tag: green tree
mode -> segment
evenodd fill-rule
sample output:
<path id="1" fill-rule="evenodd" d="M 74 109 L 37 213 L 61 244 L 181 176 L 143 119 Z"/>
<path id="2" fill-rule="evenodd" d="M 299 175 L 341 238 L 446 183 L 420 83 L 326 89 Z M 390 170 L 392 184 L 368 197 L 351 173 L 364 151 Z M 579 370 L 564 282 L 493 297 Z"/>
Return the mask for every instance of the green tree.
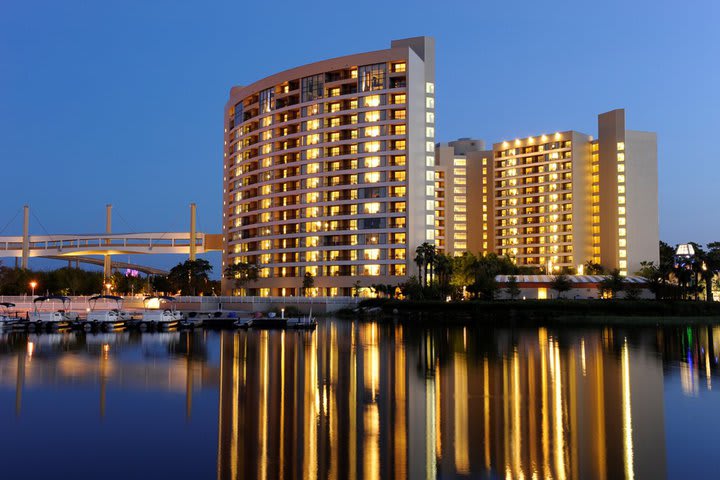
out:
<path id="1" fill-rule="evenodd" d="M 590 260 L 584 264 L 584 274 L 589 275 L 601 275 L 605 273 L 604 268 L 599 263 L 595 263 Z"/>
<path id="2" fill-rule="evenodd" d="M 424 242 L 416 248 L 415 254 L 416 252 L 415 263 L 418 265 L 419 269 L 420 282 L 422 286 L 429 286 L 433 278 L 433 267 L 437 253 L 435 246 L 427 242 Z M 423 273 L 423 268 L 424 270 L 424 276 Z"/>
<path id="3" fill-rule="evenodd" d="M 550 283 L 550 287 L 557 292 L 558 298 L 562 298 L 562 293 L 569 291 L 572 287 L 572 283 L 568 275 L 564 273 L 561 273 L 555 276 L 554 276 Z"/>
<path id="4" fill-rule="evenodd" d="M 234 280 L 234 288 L 238 289 L 241 288 L 250 282 L 252 282 L 258 279 L 259 269 L 256 264 L 252 263 L 240 262 L 228 265 L 225 269 L 224 274 L 225 278 L 228 279 Z"/>
<path id="5" fill-rule="evenodd" d="M 309 272 L 306 272 L 304 275 L 302 285 L 303 291 L 305 296 L 309 296 L 314 286 L 314 279 L 313 275 Z"/>
<path id="6" fill-rule="evenodd" d="M 598 286 L 601 296 L 605 297 L 605 294 L 609 294 L 613 299 L 617 298 L 619 293 L 624 290 L 626 283 L 624 277 L 620 273 L 619 269 L 614 269 L 600 282 Z"/>
<path id="7" fill-rule="evenodd" d="M 509 297 L 513 300 L 518 296 L 519 296 L 521 292 L 518 286 L 517 276 L 512 275 L 507 278 L 506 286 L 507 284 L 506 290 Z"/>
<path id="8" fill-rule="evenodd" d="M 441 296 L 444 297 L 448 296 L 452 292 L 451 280 L 453 264 L 452 259 L 449 255 L 443 254 L 436 254 L 434 261 L 434 269 L 436 276 L 436 283 Z"/>
<path id="9" fill-rule="evenodd" d="M 196 295 L 200 293 L 209 293 L 209 275 L 213 268 L 208 261 L 203 259 L 188 260 L 173 267 L 169 272 L 168 279 L 175 290 L 179 290 L 184 295 Z"/>

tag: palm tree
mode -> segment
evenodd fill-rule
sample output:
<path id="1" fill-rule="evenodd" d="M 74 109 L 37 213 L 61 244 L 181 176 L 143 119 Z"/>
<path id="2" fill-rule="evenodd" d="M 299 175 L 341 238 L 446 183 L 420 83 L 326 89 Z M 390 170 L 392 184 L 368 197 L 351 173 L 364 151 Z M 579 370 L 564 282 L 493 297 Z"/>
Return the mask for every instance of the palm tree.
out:
<path id="1" fill-rule="evenodd" d="M 416 255 L 414 259 L 414 261 L 418 267 L 418 276 L 420 283 L 421 286 L 423 286 L 423 276 L 422 272 L 424 263 L 424 256 L 421 250 L 421 249 L 420 245 L 416 250 Z"/>

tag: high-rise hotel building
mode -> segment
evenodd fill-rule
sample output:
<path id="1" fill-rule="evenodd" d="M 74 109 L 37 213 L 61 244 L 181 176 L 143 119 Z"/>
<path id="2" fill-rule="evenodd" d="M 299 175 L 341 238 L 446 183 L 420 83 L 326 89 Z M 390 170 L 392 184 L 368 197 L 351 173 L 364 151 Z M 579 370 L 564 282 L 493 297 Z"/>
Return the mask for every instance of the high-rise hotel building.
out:
<path id="1" fill-rule="evenodd" d="M 304 276 L 312 275 L 314 295 L 351 295 L 354 284 L 397 284 L 413 273 L 414 247 L 426 241 L 435 242 L 435 168 L 434 41 L 427 36 L 394 41 L 389 49 L 335 58 L 291 69 L 265 78 L 245 87 L 232 87 L 224 116 L 225 134 L 223 184 L 223 266 L 242 261 L 259 266 L 259 279 L 245 286 L 242 293 L 262 296 L 301 295 Z M 233 291 L 233 281 L 223 280 L 223 293 Z"/>
<path id="2" fill-rule="evenodd" d="M 566 268 L 581 273 L 585 262 L 592 261 L 608 269 L 618 268 L 625 275 L 639 271 L 641 261 L 658 261 L 658 240 L 657 142 L 655 133 L 625 130 L 625 110 L 620 109 L 598 115 L 598 139 L 575 131 L 545 134 L 493 144 L 492 150 L 484 150 L 484 141 L 464 139 L 438 146 L 436 150 L 437 220 L 438 249 L 453 254 L 461 254 L 465 251 L 509 255 L 517 264 L 539 267 L 542 271 L 554 273 Z"/>

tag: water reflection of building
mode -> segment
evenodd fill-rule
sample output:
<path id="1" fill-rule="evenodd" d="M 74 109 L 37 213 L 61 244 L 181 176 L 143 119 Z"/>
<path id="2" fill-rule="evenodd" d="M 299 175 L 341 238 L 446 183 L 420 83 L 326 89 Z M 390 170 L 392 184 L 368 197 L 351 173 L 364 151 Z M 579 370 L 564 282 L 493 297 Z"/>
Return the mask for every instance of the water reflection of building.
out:
<path id="1" fill-rule="evenodd" d="M 665 451 L 663 417 L 663 375 L 661 362 L 645 349 L 636 349 L 609 330 L 560 339 L 541 329 L 507 338 L 493 337 L 491 343 L 481 344 L 492 331 L 445 330 L 433 334 L 400 326 L 333 322 L 324 324 L 317 333 L 265 332 L 223 333 L 221 340 L 221 384 L 219 426 L 218 475 L 220 479 L 255 478 L 449 478 L 490 474 L 506 478 L 601 479 L 628 478 L 665 478 Z"/>
<path id="2" fill-rule="evenodd" d="M 14 332 L 0 336 L 0 386 L 15 388 L 17 415 L 22 411 L 23 392 L 38 387 L 89 384 L 97 385 L 99 410 L 101 415 L 106 414 L 107 388 L 111 385 L 125 389 L 139 389 L 184 393 L 186 402 L 186 416 L 191 416 L 193 391 L 202 388 L 216 388 L 218 373 L 216 368 L 207 364 L 205 340 L 190 332 L 171 332 L 148 334 L 125 332 L 116 332 L 108 334 L 89 334 L 72 332 L 58 333 L 29 334 L 24 332 Z"/>
<path id="3" fill-rule="evenodd" d="M 554 337 L 541 328 L 536 334 L 521 335 L 494 354 L 476 355 L 472 347 L 458 349 L 436 367 L 442 396 L 438 401 L 439 437 L 438 444 L 439 472 L 444 479 L 487 471 L 506 478 L 603 479 L 628 478 L 665 478 L 662 366 L 652 357 L 631 349 L 622 341 L 617 352 L 608 349 L 611 345 L 598 334 L 569 339 Z"/>

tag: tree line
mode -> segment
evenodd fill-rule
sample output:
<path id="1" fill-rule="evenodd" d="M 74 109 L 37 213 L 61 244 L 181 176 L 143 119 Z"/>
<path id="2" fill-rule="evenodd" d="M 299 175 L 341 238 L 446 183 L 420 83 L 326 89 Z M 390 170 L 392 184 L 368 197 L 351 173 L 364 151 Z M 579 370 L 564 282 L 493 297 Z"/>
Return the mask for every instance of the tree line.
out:
<path id="1" fill-rule="evenodd" d="M 64 295 L 91 295 L 103 293 L 110 293 L 119 295 L 150 294 L 212 295 L 220 293 L 220 282 L 209 278 L 213 266 L 206 260 L 198 259 L 194 261 L 187 260 L 173 267 L 167 276 L 158 275 L 144 276 L 127 275 L 121 272 L 115 272 L 108 278 L 104 278 L 103 273 L 99 271 L 90 271 L 77 268 L 66 267 L 47 271 L 13 268 L 0 265 L 0 295 L 12 296 L 32 294 L 31 282 L 35 283 L 34 294 L 39 295 L 51 294 Z"/>

